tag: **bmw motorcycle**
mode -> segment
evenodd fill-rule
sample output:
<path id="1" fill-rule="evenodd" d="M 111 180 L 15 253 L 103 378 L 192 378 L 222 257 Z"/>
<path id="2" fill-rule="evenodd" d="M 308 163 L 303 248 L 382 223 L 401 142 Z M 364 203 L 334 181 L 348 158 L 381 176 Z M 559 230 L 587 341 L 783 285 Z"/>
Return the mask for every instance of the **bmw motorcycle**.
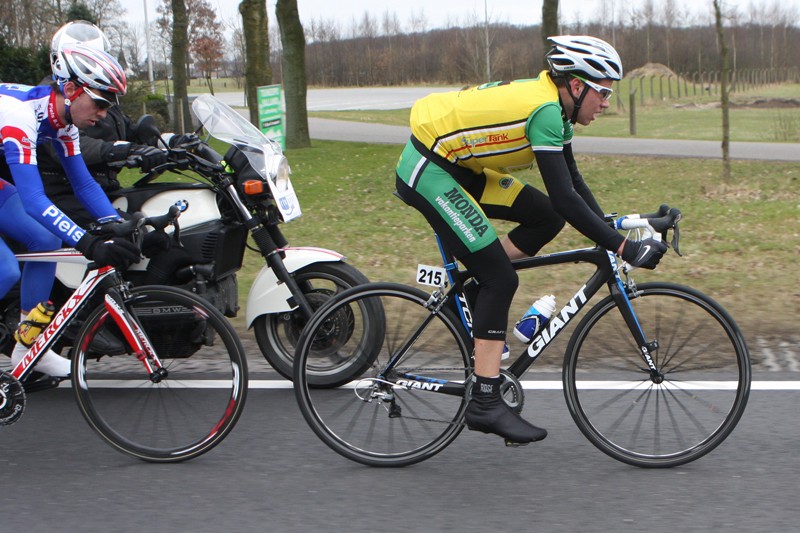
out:
<path id="1" fill-rule="evenodd" d="M 162 214 L 175 204 L 181 212 L 174 228 L 167 228 L 174 245 L 131 267 L 124 276 L 134 284 L 169 284 L 186 288 L 209 300 L 229 318 L 239 313 L 237 272 L 241 268 L 246 248 L 256 250 L 265 262 L 250 288 L 245 309 L 245 324 L 254 331 L 258 346 L 268 362 L 283 377 L 291 380 L 294 348 L 304 326 L 315 310 L 339 291 L 369 280 L 335 251 L 320 248 L 290 246 L 279 226 L 301 216 L 301 208 L 290 179 L 290 168 L 279 144 L 264 135 L 240 114 L 211 95 L 200 95 L 192 104 L 193 113 L 207 134 L 231 146 L 223 157 L 196 135 L 172 136 L 159 132 L 152 117 L 144 116 L 136 125 L 138 137 L 156 140 L 167 149 L 168 162 L 154 169 L 128 188 L 118 191 L 112 200 L 113 206 L 126 213 L 140 212 L 147 216 Z M 326 339 L 320 339 L 314 384 L 320 387 L 337 386 L 362 373 L 371 361 L 338 358 L 335 345 L 351 334 L 354 325 L 346 324 Z M 60 263 L 57 268 L 57 283 L 68 289 L 77 287 L 84 275 L 84 265 Z M 0 342 L 12 335 L 19 316 L 18 312 L 6 312 L 0 331 Z M 174 181 L 176 173 L 186 179 L 180 182 Z M 171 182 L 161 182 L 162 177 L 171 177 Z M 137 161 L 129 161 L 127 166 L 135 166 Z"/>

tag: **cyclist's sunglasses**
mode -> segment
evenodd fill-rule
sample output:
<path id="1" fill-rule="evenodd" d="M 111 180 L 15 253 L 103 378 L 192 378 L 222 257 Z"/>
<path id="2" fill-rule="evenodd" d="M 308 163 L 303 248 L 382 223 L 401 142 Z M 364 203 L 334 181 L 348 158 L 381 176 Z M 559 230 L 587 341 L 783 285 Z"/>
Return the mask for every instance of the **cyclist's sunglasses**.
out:
<path id="1" fill-rule="evenodd" d="M 582 81 L 588 86 L 598 92 L 603 100 L 609 100 L 613 93 L 613 89 L 605 87 L 576 75 L 573 74 L 574 77 Z"/>
<path id="2" fill-rule="evenodd" d="M 118 102 L 115 94 L 103 91 L 93 90 L 88 87 L 83 87 L 83 89 L 95 103 L 100 109 L 107 109 Z"/>

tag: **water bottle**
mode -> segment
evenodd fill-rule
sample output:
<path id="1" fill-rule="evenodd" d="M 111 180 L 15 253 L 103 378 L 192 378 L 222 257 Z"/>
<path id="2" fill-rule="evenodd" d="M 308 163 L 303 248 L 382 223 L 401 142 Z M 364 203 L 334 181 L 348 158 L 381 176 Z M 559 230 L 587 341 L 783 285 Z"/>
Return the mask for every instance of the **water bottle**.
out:
<path id="1" fill-rule="evenodd" d="M 533 304 L 517 323 L 513 331 L 516 338 L 525 343 L 530 343 L 535 336 L 541 331 L 552 315 L 555 311 L 555 299 L 554 295 L 547 295 L 536 300 Z"/>
<path id="2" fill-rule="evenodd" d="M 28 315 L 25 320 L 21 321 L 18 328 L 14 334 L 15 340 L 27 347 L 30 347 L 41 332 L 50 322 L 55 312 L 55 308 L 51 301 L 47 301 L 38 304 Z"/>

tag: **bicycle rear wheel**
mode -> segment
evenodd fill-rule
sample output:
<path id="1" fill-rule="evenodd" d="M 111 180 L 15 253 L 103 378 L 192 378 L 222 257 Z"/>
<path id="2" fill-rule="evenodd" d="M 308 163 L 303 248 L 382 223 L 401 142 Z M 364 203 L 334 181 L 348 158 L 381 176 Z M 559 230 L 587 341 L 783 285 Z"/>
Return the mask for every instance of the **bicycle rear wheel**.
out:
<path id="1" fill-rule="evenodd" d="M 603 452 L 620 461 L 640 467 L 673 467 L 698 459 L 722 443 L 734 428 L 743 414 L 750 390 L 751 370 L 748 350 L 736 323 L 719 304 L 696 290 L 668 283 L 647 283 L 639 286 L 637 295 L 630 300 L 643 332 L 650 342 L 658 342 L 652 353 L 653 362 L 663 375 L 663 379 L 651 379 L 650 371 L 641 354 L 613 299 L 609 296 L 593 307 L 578 325 L 568 345 L 563 372 L 564 390 L 567 404 L 575 422 L 587 438 Z"/>
<path id="2" fill-rule="evenodd" d="M 243 347 L 233 327 L 210 303 L 186 291 L 170 287 L 146 286 L 132 289 L 132 297 L 125 304 L 129 312 L 137 318 L 167 373 L 162 379 L 152 378 L 137 357 L 105 307 L 101 306 L 91 313 L 84 324 L 73 349 L 72 383 L 80 410 L 92 428 L 106 441 L 120 451 L 150 462 L 178 462 L 196 457 L 210 450 L 225 438 L 236 424 L 244 406 L 247 389 L 247 366 Z"/>
<path id="3" fill-rule="evenodd" d="M 442 309 L 435 315 L 426 305 L 430 295 L 418 289 L 391 283 L 371 283 L 349 289 L 334 297 L 315 314 L 302 333 L 295 356 L 294 376 L 295 392 L 301 412 L 317 436 L 336 452 L 354 461 L 371 466 L 405 466 L 425 460 L 444 449 L 462 430 L 465 405 L 464 382 L 471 373 L 472 342 L 461 324 L 449 310 Z M 339 355 L 350 360 L 362 359 L 372 363 L 349 383 L 337 388 L 324 389 L 313 387 L 314 346 L 325 342 L 331 333 L 342 328 L 339 322 L 347 322 L 350 334 L 337 345 Z M 398 357 L 398 363 L 388 372 L 386 364 Z"/>

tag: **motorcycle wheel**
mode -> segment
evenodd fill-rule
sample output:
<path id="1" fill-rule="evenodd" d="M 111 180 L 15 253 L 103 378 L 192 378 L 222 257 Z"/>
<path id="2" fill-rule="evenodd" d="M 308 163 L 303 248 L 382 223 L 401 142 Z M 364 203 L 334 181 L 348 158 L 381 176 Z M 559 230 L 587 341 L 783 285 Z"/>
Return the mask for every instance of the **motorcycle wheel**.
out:
<path id="1" fill-rule="evenodd" d="M 338 347 L 346 343 L 357 326 L 352 320 L 352 312 L 344 309 L 326 332 L 325 337 L 315 341 L 316 363 L 308 373 L 309 386 L 320 388 L 336 387 L 348 382 L 355 376 L 361 375 L 373 362 L 370 357 L 346 358 L 339 356 Z M 255 336 L 261 352 L 272 367 L 286 379 L 292 380 L 295 347 L 307 320 L 298 308 L 293 311 L 262 315 L 254 321 Z M 317 309 L 338 293 L 348 288 L 369 282 L 365 275 L 347 263 L 315 263 L 296 271 L 293 275 L 313 309 Z M 373 317 L 379 317 L 383 312 L 378 302 L 365 302 L 368 306 L 373 304 L 374 308 L 364 311 Z M 363 353 L 377 354 L 377 350 L 367 350 Z"/>

